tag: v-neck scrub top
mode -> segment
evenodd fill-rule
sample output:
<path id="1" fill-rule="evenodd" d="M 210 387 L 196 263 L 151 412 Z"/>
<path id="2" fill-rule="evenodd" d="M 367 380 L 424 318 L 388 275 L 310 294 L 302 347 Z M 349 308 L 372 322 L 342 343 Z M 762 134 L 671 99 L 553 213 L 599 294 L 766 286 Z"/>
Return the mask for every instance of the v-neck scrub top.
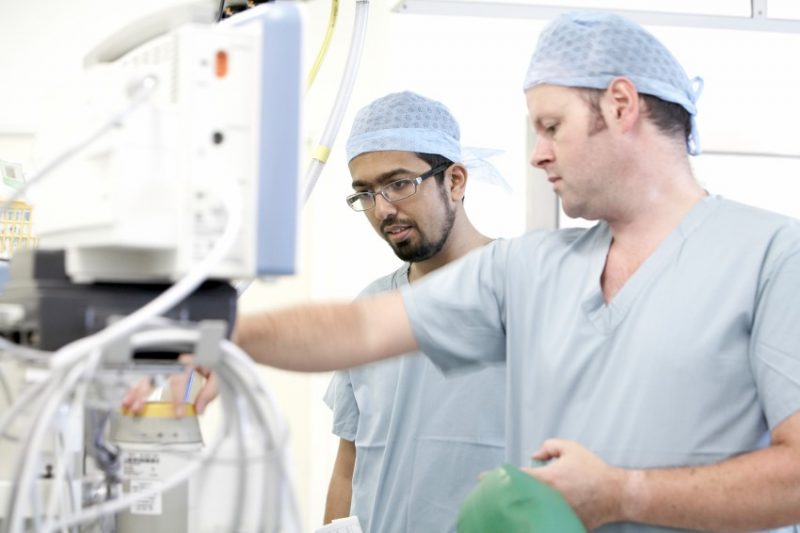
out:
<path id="1" fill-rule="evenodd" d="M 507 361 L 508 399 L 506 410 L 507 452 L 515 465 L 530 465 L 530 456 L 548 437 L 571 439 L 581 443 L 611 465 L 630 468 L 674 467 L 714 463 L 757 448 L 765 433 L 800 408 L 800 223 L 792 219 L 713 196 L 700 200 L 607 305 L 599 284 L 611 240 L 610 228 L 604 221 L 589 229 L 532 232 L 517 239 L 497 241 L 401 290 L 419 348 L 446 372 L 503 360 Z M 605 532 L 671 531 L 638 524 L 610 524 L 598 530 Z"/>

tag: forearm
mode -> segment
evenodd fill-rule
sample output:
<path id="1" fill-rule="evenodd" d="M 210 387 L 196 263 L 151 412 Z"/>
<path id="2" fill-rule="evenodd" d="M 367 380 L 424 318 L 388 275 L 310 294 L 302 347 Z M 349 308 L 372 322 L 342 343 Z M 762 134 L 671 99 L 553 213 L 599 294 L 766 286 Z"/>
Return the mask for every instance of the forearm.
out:
<path id="1" fill-rule="evenodd" d="M 340 439 L 337 455 L 327 494 L 324 523 L 328 524 L 335 519 L 347 517 L 350 513 L 352 494 L 352 483 L 356 454 L 356 450 L 354 442 L 344 439 Z"/>
<path id="2" fill-rule="evenodd" d="M 344 477 L 334 475 L 331 479 L 328 490 L 324 518 L 324 524 L 328 524 L 336 519 L 348 517 L 350 513 L 352 494 L 352 480 Z"/>
<path id="3" fill-rule="evenodd" d="M 417 349 L 399 292 L 386 294 L 360 299 L 352 303 L 316 305 L 292 308 L 278 311 L 242 316 L 237 321 L 234 340 L 257 361 L 271 366 L 298 371 L 326 371 L 354 366 Z"/>
<path id="4" fill-rule="evenodd" d="M 691 468 L 642 470 L 629 472 L 621 504 L 621 520 L 654 524 L 687 529 L 719 531 L 757 531 L 800 522 L 800 451 L 788 445 L 774 445 L 768 448 L 750 453 L 713 465 Z"/>

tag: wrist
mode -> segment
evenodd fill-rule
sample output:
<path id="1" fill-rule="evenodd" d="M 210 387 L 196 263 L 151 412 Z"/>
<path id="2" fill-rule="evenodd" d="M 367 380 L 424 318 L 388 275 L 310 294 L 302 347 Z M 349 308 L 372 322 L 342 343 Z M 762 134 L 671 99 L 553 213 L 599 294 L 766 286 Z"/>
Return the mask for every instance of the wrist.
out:
<path id="1" fill-rule="evenodd" d="M 618 511 L 620 521 L 639 521 L 641 515 L 641 511 L 646 494 L 645 485 L 645 470 L 622 470 L 623 474 Z"/>

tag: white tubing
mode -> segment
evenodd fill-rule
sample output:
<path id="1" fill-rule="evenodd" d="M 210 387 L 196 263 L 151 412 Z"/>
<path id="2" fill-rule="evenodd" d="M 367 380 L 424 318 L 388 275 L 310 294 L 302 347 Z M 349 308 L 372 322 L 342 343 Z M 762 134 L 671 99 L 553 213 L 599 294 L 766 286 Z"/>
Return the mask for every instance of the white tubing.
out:
<path id="1" fill-rule="evenodd" d="M 129 115 L 152 96 L 158 86 L 158 79 L 153 76 L 147 76 L 141 80 L 135 89 L 127 106 L 119 112 L 111 117 L 98 128 L 85 137 L 66 149 L 47 163 L 39 170 L 27 178 L 24 184 L 13 192 L 10 197 L 0 204 L 0 213 L 4 212 L 14 201 L 21 197 L 26 190 L 49 174 L 53 170 L 75 156 L 88 146 L 112 129 L 121 125 Z"/>
<path id="2" fill-rule="evenodd" d="M 221 262 L 235 243 L 242 224 L 242 200 L 237 194 L 230 194 L 226 208 L 228 220 L 223 234 L 206 257 L 184 275 L 181 279 L 160 295 L 133 313 L 97 333 L 73 342 L 56 351 L 51 361 L 52 368 L 62 368 L 73 364 L 88 352 L 132 333 L 153 318 L 162 314 L 176 305 L 195 290 L 206 278 L 216 265 Z"/>
<path id="3" fill-rule="evenodd" d="M 354 30 L 345 70 L 333 108 L 325 129 L 318 146 L 328 149 L 332 147 L 340 127 L 352 93 L 358 71 L 365 40 L 369 8 L 369 0 L 357 0 L 355 16 Z M 307 202 L 315 187 L 324 166 L 325 162 L 315 158 L 311 161 L 306 174 L 303 202 Z"/>

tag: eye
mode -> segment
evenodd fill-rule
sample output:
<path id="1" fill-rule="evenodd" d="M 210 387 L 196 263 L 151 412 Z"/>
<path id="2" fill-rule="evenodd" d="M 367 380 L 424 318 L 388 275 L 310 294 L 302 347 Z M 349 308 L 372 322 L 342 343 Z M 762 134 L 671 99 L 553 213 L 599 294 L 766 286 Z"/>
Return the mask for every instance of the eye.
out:
<path id="1" fill-rule="evenodd" d="M 352 200 L 351 204 L 352 203 L 359 201 L 361 201 L 369 197 L 371 193 L 364 191 L 358 191 L 348 197 L 348 201 Z"/>
<path id="2" fill-rule="evenodd" d="M 406 179 L 402 179 L 389 184 L 388 187 L 394 191 L 401 191 L 407 188 L 411 184 L 411 180 Z"/>
<path id="3" fill-rule="evenodd" d="M 557 132 L 559 125 L 559 123 L 552 123 L 552 124 L 545 126 L 544 130 L 547 135 L 552 136 Z"/>

